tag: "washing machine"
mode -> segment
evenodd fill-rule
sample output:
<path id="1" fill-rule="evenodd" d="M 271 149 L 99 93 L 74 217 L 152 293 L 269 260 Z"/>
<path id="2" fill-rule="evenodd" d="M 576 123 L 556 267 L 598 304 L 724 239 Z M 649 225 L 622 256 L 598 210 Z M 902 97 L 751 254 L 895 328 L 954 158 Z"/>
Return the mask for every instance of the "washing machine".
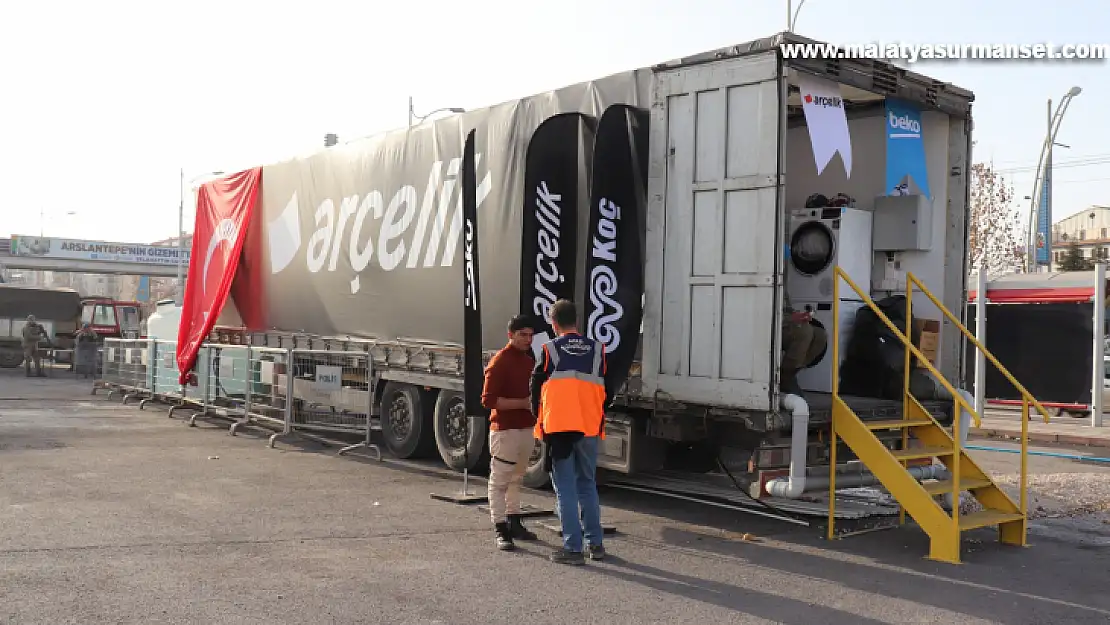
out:
<path id="1" fill-rule="evenodd" d="M 802 390 L 821 393 L 832 393 L 832 371 L 833 307 L 831 302 L 812 302 L 792 302 L 792 306 L 795 310 L 811 312 L 812 317 L 811 324 L 823 327 L 827 335 L 827 346 L 823 353 L 818 356 L 816 362 L 798 372 L 797 381 Z M 842 300 L 839 309 L 840 320 L 839 352 L 842 364 L 846 355 L 857 312 L 866 305 L 860 301 Z"/>
<path id="2" fill-rule="evenodd" d="M 796 209 L 790 212 L 788 224 L 789 261 L 786 270 L 786 288 L 791 301 L 832 302 L 834 268 L 838 264 L 853 282 L 866 293 L 870 292 L 873 259 L 872 232 L 873 214 L 869 211 L 845 207 L 830 208 Z M 840 299 L 859 300 L 858 295 L 842 282 Z"/>

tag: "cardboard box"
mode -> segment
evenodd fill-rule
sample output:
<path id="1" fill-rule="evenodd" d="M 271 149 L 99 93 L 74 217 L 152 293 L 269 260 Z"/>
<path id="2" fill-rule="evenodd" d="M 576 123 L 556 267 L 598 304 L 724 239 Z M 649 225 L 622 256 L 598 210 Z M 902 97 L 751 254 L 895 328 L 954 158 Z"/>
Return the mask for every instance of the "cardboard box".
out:
<path id="1" fill-rule="evenodd" d="M 929 351 L 936 352 L 939 342 L 939 334 L 934 332 L 926 332 L 921 332 L 918 348 L 924 352 Z"/>

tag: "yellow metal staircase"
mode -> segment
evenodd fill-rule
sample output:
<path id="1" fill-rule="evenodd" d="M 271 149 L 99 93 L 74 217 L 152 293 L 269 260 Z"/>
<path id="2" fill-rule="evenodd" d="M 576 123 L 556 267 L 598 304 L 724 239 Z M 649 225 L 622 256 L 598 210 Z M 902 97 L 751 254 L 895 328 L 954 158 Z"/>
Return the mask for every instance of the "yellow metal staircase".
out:
<path id="1" fill-rule="evenodd" d="M 832 349 L 833 381 L 828 538 L 835 539 L 836 439 L 841 439 L 900 504 L 902 521 L 908 513 L 930 538 L 930 559 L 959 564 L 962 532 L 997 525 L 1001 542 L 1019 546 L 1026 545 L 1027 428 L 1030 406 L 1035 407 L 1048 422 L 1048 412 L 913 274 L 907 274 L 907 324 L 912 323 L 912 299 L 915 285 L 1010 382 L 1023 396 L 1021 450 L 1020 502 L 1016 502 L 991 479 L 961 446 L 958 435 L 961 409 L 971 414 L 976 425 L 980 425 L 980 416 L 912 343 L 910 326 L 901 331 L 839 267 L 835 269 Z M 839 306 L 841 281 L 847 284 L 856 294 L 906 346 L 905 377 L 903 391 L 903 416 L 902 420 L 867 422 L 858 417 L 839 394 Z M 910 391 L 911 358 L 916 358 L 953 396 L 954 419 L 951 432 L 934 419 Z M 910 461 L 936 458 L 948 469 L 949 480 L 920 483 L 906 470 Z M 962 516 L 959 509 L 960 492 L 968 492 L 980 502 L 984 510 Z M 900 430 L 903 434 L 900 449 L 891 451 L 876 435 L 878 431 Z M 935 497 L 946 494 L 951 496 L 952 512 L 946 511 Z"/>

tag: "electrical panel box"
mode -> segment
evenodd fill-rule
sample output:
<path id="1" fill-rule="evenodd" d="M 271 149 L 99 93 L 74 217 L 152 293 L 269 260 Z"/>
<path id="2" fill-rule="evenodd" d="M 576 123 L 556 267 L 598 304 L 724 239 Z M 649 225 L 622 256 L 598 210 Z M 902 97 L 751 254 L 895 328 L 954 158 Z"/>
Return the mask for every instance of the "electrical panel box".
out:
<path id="1" fill-rule="evenodd" d="M 906 195 L 904 196 L 880 196 L 875 199 L 873 226 L 873 248 L 875 252 L 928 251 L 933 247 L 933 202 L 925 195 Z"/>

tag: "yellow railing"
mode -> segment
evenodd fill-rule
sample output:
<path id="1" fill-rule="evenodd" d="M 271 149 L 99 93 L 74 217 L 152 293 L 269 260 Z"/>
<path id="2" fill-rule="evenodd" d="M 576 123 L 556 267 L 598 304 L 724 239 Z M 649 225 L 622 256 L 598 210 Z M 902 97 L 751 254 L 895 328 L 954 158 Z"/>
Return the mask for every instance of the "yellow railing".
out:
<path id="1" fill-rule="evenodd" d="M 960 410 L 966 410 L 972 417 L 977 427 L 981 425 L 980 415 L 912 342 L 912 298 L 915 285 L 1003 375 L 1020 393 L 1023 399 L 1022 404 L 1020 503 L 1021 514 L 1027 514 L 1027 469 L 1028 423 L 1031 405 L 1035 407 L 1047 423 L 1050 417 L 1048 412 L 1032 395 L 940 301 L 913 273 L 907 273 L 906 294 L 906 328 L 904 333 L 881 311 L 875 303 L 838 265 L 834 270 L 832 352 L 833 363 L 832 388 L 834 403 L 839 397 L 839 382 L 840 282 L 844 281 L 905 346 L 903 397 L 903 419 L 908 419 L 912 409 L 921 414 L 935 420 L 910 391 L 911 358 L 915 357 L 953 397 L 953 430 L 954 458 L 950 471 L 952 475 L 953 523 L 958 531 L 959 525 L 960 464 L 961 449 L 960 432 Z M 830 437 L 833 442 L 830 461 L 829 507 L 829 540 L 834 537 L 832 520 L 834 515 L 836 457 L 835 418 L 832 423 Z M 908 445 L 908 430 L 902 428 L 903 449 Z M 904 509 L 899 516 L 904 520 Z"/>

